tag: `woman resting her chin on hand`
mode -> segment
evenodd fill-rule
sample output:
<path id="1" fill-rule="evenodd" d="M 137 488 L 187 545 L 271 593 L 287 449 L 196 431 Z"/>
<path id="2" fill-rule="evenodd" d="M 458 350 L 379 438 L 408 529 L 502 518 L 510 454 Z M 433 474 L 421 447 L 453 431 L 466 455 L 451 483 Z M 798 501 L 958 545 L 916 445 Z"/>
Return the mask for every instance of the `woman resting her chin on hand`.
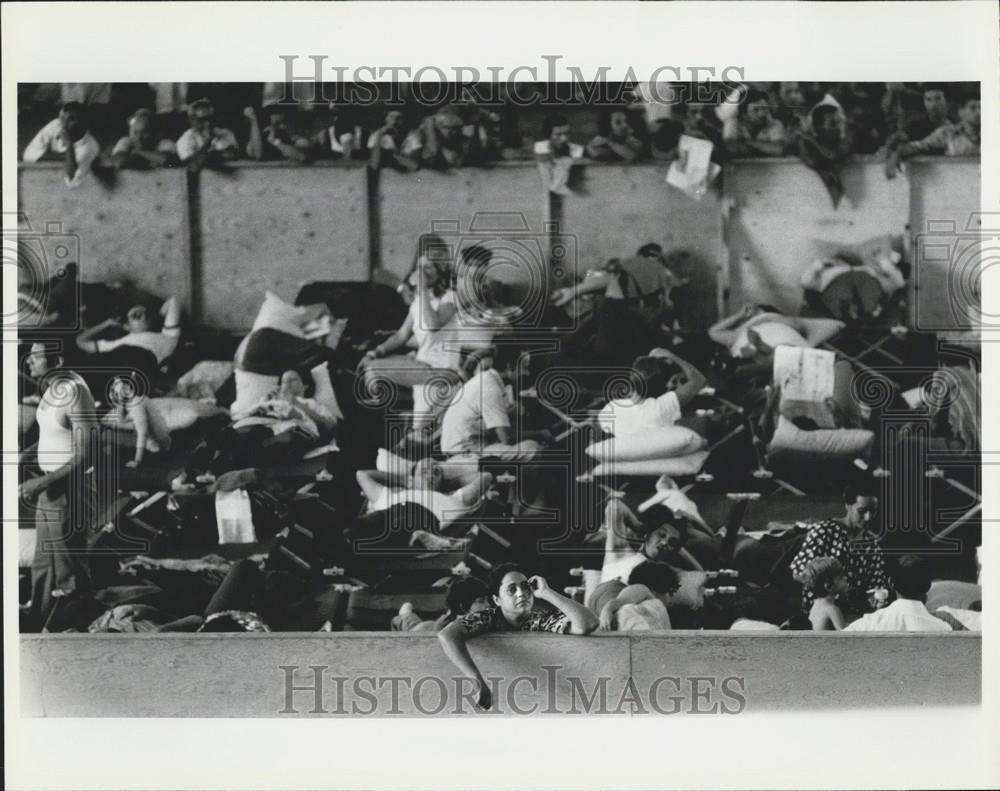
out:
<path id="1" fill-rule="evenodd" d="M 552 590 L 542 576 L 527 577 L 523 571 L 513 564 L 498 565 L 491 573 L 487 586 L 493 605 L 484 610 L 463 616 L 445 627 L 439 634 L 439 639 L 447 656 L 463 674 L 477 683 L 477 707 L 487 711 L 492 705 L 492 696 L 487 682 L 468 651 L 467 640 L 479 635 L 498 632 L 547 632 L 582 635 L 592 633 L 598 626 L 598 618 L 584 606 Z M 558 611 L 553 613 L 532 610 L 536 598 L 546 602 Z"/>

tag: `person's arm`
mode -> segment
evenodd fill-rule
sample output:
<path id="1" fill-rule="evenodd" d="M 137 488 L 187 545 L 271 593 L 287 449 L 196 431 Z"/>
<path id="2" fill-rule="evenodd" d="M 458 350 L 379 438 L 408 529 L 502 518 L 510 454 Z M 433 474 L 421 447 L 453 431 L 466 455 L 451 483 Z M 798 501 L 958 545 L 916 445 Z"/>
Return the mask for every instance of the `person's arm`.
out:
<path id="1" fill-rule="evenodd" d="M 473 481 L 454 492 L 453 497 L 457 498 L 463 506 L 470 506 L 474 505 L 480 501 L 493 481 L 493 477 L 491 473 L 487 472 L 483 472 Z"/>
<path id="2" fill-rule="evenodd" d="M 707 380 L 704 374 L 692 364 L 684 360 L 674 353 L 660 347 L 651 351 L 651 356 L 658 356 L 669 360 L 680 366 L 687 380 L 673 391 L 681 407 L 683 407 L 697 396 L 705 386 Z"/>
<path id="3" fill-rule="evenodd" d="M 148 413 L 145 399 L 132 399 L 139 403 L 129 404 L 126 408 L 127 415 L 134 427 L 136 435 L 136 446 L 134 458 L 126 463 L 126 467 L 134 469 L 141 465 L 144 456 L 149 429 Z"/>
<path id="4" fill-rule="evenodd" d="M 599 628 L 603 631 L 610 631 L 614 629 L 617 613 L 620 608 L 628 604 L 637 604 L 655 597 L 646 585 L 629 585 L 622 590 L 616 598 L 610 601 L 603 607 L 599 617 Z"/>
<path id="5" fill-rule="evenodd" d="M 926 137 L 919 141 L 905 142 L 896 149 L 897 158 L 901 161 L 923 154 L 943 154 L 946 150 L 951 126 L 945 125 L 936 129 Z"/>
<path id="6" fill-rule="evenodd" d="M 121 323 L 112 317 L 97 325 L 86 330 L 76 337 L 76 345 L 82 351 L 89 353 L 97 353 L 100 351 L 98 342 L 92 338 L 110 327 L 121 327 Z"/>
<path id="7" fill-rule="evenodd" d="M 372 503 L 376 501 L 387 487 L 376 481 L 369 471 L 363 470 L 359 470 L 356 474 L 356 479 L 366 498 Z"/>
<path id="8" fill-rule="evenodd" d="M 482 710 L 488 710 L 492 705 L 492 698 L 488 684 L 472 658 L 467 645 L 468 635 L 460 620 L 456 620 L 444 627 L 438 634 L 439 641 L 447 657 L 465 677 L 473 679 L 478 685 L 478 693 L 477 706 Z"/>
<path id="9" fill-rule="evenodd" d="M 608 146 L 618 157 L 621 161 L 632 162 L 638 159 L 642 149 L 641 143 L 633 138 L 629 138 L 624 142 L 619 142 L 609 138 L 607 141 Z"/>
<path id="10" fill-rule="evenodd" d="M 627 538 L 631 527 L 637 527 L 641 524 L 639 520 L 622 500 L 616 497 L 610 499 L 606 506 L 604 515 L 605 543 L 605 551 L 604 564 L 620 559 L 630 549 Z"/>
<path id="11" fill-rule="evenodd" d="M 557 307 L 565 305 L 586 294 L 604 292 L 613 279 L 612 272 L 603 272 L 599 274 L 590 274 L 578 283 L 558 289 L 553 293 L 551 300 L 553 305 Z"/>
<path id="12" fill-rule="evenodd" d="M 800 332 L 810 346 L 815 348 L 832 339 L 845 328 L 846 324 L 840 320 L 815 318 L 817 319 L 798 319 L 792 326 Z"/>
<path id="13" fill-rule="evenodd" d="M 45 126 L 34 136 L 25 149 L 22 155 L 22 161 L 26 163 L 36 163 L 48 154 L 50 150 L 52 139 L 52 127 L 51 123 Z"/>
<path id="14" fill-rule="evenodd" d="M 710 339 L 728 349 L 735 340 L 738 334 L 736 328 L 753 316 L 756 308 L 752 305 L 748 305 L 740 312 L 724 318 L 709 327 L 708 332 Z"/>
<path id="15" fill-rule="evenodd" d="M 412 336 L 413 320 L 412 314 L 407 313 L 407 316 L 400 328 L 391 336 L 380 344 L 368 351 L 365 355 L 367 359 L 375 359 L 387 356 L 391 354 L 397 350 L 406 346 Z"/>
<path id="16" fill-rule="evenodd" d="M 96 408 L 89 392 L 86 388 L 81 388 L 76 382 L 61 382 L 60 386 L 73 389 L 68 400 L 72 405 L 69 409 L 69 416 L 71 424 L 71 436 L 85 440 L 73 442 L 73 459 L 55 470 L 45 473 L 41 476 L 24 481 L 19 488 L 19 496 L 28 502 L 34 500 L 39 493 L 75 474 L 80 475 L 93 462 L 88 457 L 87 451 L 90 443 L 85 439 L 91 437 L 96 426 L 95 421 Z"/>
<path id="17" fill-rule="evenodd" d="M 847 623 L 840 608 L 835 604 L 831 605 L 829 615 L 831 624 L 834 630 L 842 630 L 846 627 Z"/>
<path id="18" fill-rule="evenodd" d="M 433 331 L 441 328 L 449 322 L 457 310 L 453 302 L 442 302 L 436 310 L 431 303 L 432 291 L 426 280 L 425 265 L 418 265 L 416 298 L 419 302 L 418 315 L 425 329 Z"/>
<path id="19" fill-rule="evenodd" d="M 535 597 L 550 604 L 566 616 L 570 623 L 568 634 L 582 635 L 591 634 L 598 626 L 598 618 L 593 612 L 583 605 L 551 589 L 544 577 L 536 575 L 530 578 L 534 591 Z"/>
<path id="20" fill-rule="evenodd" d="M 278 150 L 286 160 L 304 164 L 309 158 L 308 147 L 286 142 L 271 133 L 267 141 Z"/>
<path id="21" fill-rule="evenodd" d="M 328 410 L 323 406 L 317 403 L 311 405 L 308 399 L 299 399 L 297 405 L 306 415 L 316 423 L 321 432 L 328 432 L 333 430 L 336 426 L 336 421 Z"/>
<path id="22" fill-rule="evenodd" d="M 243 109 L 244 117 L 248 119 L 249 127 L 249 138 L 246 149 L 248 158 L 259 161 L 263 158 L 263 144 L 258 119 L 253 108 L 248 106 Z"/>

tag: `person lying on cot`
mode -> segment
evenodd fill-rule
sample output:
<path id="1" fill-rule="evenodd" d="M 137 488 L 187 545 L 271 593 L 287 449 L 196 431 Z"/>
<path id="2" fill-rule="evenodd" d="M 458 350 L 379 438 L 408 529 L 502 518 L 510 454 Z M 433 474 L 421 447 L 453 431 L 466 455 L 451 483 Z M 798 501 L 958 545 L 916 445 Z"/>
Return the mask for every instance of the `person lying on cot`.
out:
<path id="1" fill-rule="evenodd" d="M 777 345 L 786 345 L 804 347 L 817 347 L 835 337 L 845 326 L 843 322 L 832 319 L 813 319 L 785 316 L 771 306 L 748 304 L 738 313 L 720 320 L 708 329 L 709 337 L 715 342 L 725 347 L 734 359 L 745 361 L 756 360 L 770 356 Z"/>
<path id="2" fill-rule="evenodd" d="M 442 528 L 475 509 L 483 499 L 493 479 L 492 474 L 464 465 L 458 471 L 429 457 L 420 460 L 415 464 L 404 487 L 394 488 L 378 480 L 373 471 L 361 470 L 356 473 L 357 482 L 370 503 L 370 511 L 382 511 L 402 503 L 414 503 L 425 508 L 436 516 Z M 449 489 L 449 482 L 454 483 L 456 477 L 462 484 L 457 488 Z"/>
<path id="3" fill-rule="evenodd" d="M 301 459 L 302 455 L 330 437 L 337 423 L 327 407 L 307 395 L 306 385 L 297 371 L 289 370 L 282 373 L 278 387 L 259 401 L 247 412 L 237 416 L 235 421 L 207 439 L 196 448 L 184 472 L 171 483 L 175 491 L 193 487 L 190 481 L 193 477 L 200 483 L 209 483 L 225 471 L 246 467 L 285 463 Z"/>
<path id="4" fill-rule="evenodd" d="M 493 605 L 487 609 L 458 618 L 439 632 L 439 640 L 445 653 L 463 675 L 476 683 L 476 705 L 481 711 L 492 708 L 492 693 L 487 681 L 469 652 L 467 641 L 480 635 L 501 632 L 550 632 L 560 634 L 587 635 L 598 627 L 598 618 L 583 605 L 554 591 L 542 576 L 529 577 L 514 564 L 502 564 L 492 570 L 487 587 Z M 534 610 L 536 598 L 550 605 L 555 611 Z"/>
<path id="5" fill-rule="evenodd" d="M 172 397 L 153 397 L 143 394 L 136 373 L 114 377 L 109 386 L 109 395 L 112 408 L 102 417 L 102 422 L 115 426 L 121 434 L 120 438 L 125 446 L 131 449 L 134 445 L 133 458 L 125 462 L 126 467 L 134 469 L 141 465 L 147 452 L 156 454 L 170 451 L 172 444 L 172 433 L 200 423 L 199 430 L 212 430 L 216 427 L 212 421 L 228 422 L 228 411 L 222 407 L 189 399 Z"/>
<path id="6" fill-rule="evenodd" d="M 635 360 L 629 375 L 630 390 L 626 398 L 612 400 L 601 410 L 599 421 L 606 432 L 617 436 L 641 434 L 655 428 L 673 426 L 681 417 L 683 407 L 696 397 L 705 385 L 707 379 L 697 368 L 666 349 L 654 348 L 648 355 Z"/>
<path id="7" fill-rule="evenodd" d="M 625 582 L 634 568 L 644 561 L 655 561 L 666 562 L 678 569 L 704 571 L 701 563 L 684 548 L 689 530 L 704 529 L 663 505 L 653 506 L 638 517 L 621 498 L 611 498 L 606 506 L 604 518 L 605 552 L 601 574 L 601 583 L 617 579 Z"/>

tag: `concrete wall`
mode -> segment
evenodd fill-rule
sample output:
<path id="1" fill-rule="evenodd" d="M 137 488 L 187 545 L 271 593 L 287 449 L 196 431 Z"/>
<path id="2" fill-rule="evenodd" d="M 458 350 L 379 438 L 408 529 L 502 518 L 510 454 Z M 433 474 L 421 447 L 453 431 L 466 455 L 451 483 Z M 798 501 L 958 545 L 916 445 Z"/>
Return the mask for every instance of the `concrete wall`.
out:
<path id="1" fill-rule="evenodd" d="M 655 634 L 611 634 L 587 637 L 539 635 L 493 635 L 470 642 L 472 654 L 488 679 L 496 678 L 495 709 L 503 713 L 585 711 L 583 697 L 593 697 L 590 713 L 668 713 L 712 710 L 718 712 L 865 708 L 904 705 L 977 705 L 981 694 L 981 636 L 973 633 L 889 634 L 678 632 Z M 267 717 L 305 715 L 458 713 L 464 709 L 458 698 L 465 690 L 433 635 L 377 633 L 333 634 L 205 635 L 37 635 L 21 637 L 21 707 L 25 716 L 248 716 Z M 393 706 L 392 676 L 400 691 Z M 601 686 L 606 690 L 606 705 L 601 703 Z"/>
<path id="2" fill-rule="evenodd" d="M 913 313 L 915 327 L 935 331 L 978 327 L 980 320 L 980 273 L 982 233 L 981 166 L 978 158 L 941 160 L 928 158 L 909 163 L 910 205 L 910 224 L 914 237 L 915 267 Z M 996 236 L 996 222 L 994 218 L 990 235 Z"/>
<path id="3" fill-rule="evenodd" d="M 366 170 L 359 167 L 299 167 L 266 164 L 238 166 L 230 176 L 207 172 L 201 174 L 202 283 L 204 314 L 209 323 L 226 328 L 247 328 L 252 322 L 267 288 L 287 300 L 293 301 L 302 283 L 314 280 L 368 280 L 369 270 Z"/>
<path id="4" fill-rule="evenodd" d="M 851 162 L 842 173 L 846 194 L 836 210 L 819 176 L 796 159 L 742 160 L 729 165 L 724 174 L 726 196 L 731 206 L 726 240 L 729 250 L 729 306 L 733 312 L 747 302 L 774 304 L 783 311 L 797 312 L 802 302 L 801 271 L 821 254 L 833 252 L 839 245 L 858 245 L 889 234 L 904 235 L 909 218 L 909 185 L 906 178 L 886 179 L 882 163 L 875 160 Z"/>
<path id="5" fill-rule="evenodd" d="M 33 231 L 45 234 L 47 223 L 60 223 L 63 233 L 74 234 L 79 237 L 80 275 L 83 281 L 113 280 L 126 277 L 143 289 L 162 295 L 173 293 L 186 297 L 189 286 L 190 260 L 185 172 L 161 169 L 152 173 L 126 172 L 120 174 L 115 190 L 108 190 L 92 178 L 72 191 L 65 186 L 61 165 L 37 165 L 19 168 L 18 195 L 19 211 L 27 216 Z"/>
<path id="6" fill-rule="evenodd" d="M 433 230 L 460 240 L 497 240 L 497 231 L 514 229 L 528 244 L 508 245 L 507 265 L 496 274 L 503 280 L 527 282 L 546 255 L 545 239 L 538 241 L 546 219 L 558 222 L 558 231 L 575 239 L 581 266 L 597 265 L 611 257 L 630 255 L 645 240 L 693 252 L 686 312 L 687 326 L 702 326 L 717 315 L 717 279 L 728 285 L 728 304 L 734 308 L 751 299 L 796 311 L 801 303 L 800 271 L 814 257 L 844 244 L 855 245 L 911 228 L 922 234 L 928 219 L 954 220 L 962 231 L 979 202 L 979 161 L 934 159 L 912 161 L 907 175 L 887 181 L 880 161 L 855 161 L 843 171 L 847 195 L 836 211 L 818 176 L 796 159 L 734 161 L 723 172 L 724 196 L 713 190 L 696 202 L 664 184 L 665 166 L 586 166 L 579 192 L 552 202 L 533 163 L 502 163 L 487 170 L 470 169 L 448 174 L 384 172 L 371 181 L 364 167 L 347 165 L 296 167 L 279 164 L 238 164 L 230 177 L 205 172 L 189 200 L 184 172 L 121 173 L 119 187 L 109 192 L 93 181 L 75 190 L 65 189 L 59 165 L 22 166 L 18 174 L 21 207 L 35 227 L 53 219 L 80 236 L 83 279 L 95 280 L 126 275 L 155 293 L 180 293 L 204 324 L 231 330 L 248 329 L 266 287 L 292 299 L 303 280 L 365 280 L 376 263 L 399 275 L 409 270 L 419 235 Z M 939 298 L 950 264 L 925 257 L 918 267 L 920 326 L 954 327 L 952 313 Z"/>
<path id="7" fill-rule="evenodd" d="M 682 249 L 694 254 L 684 271 L 677 273 L 691 281 L 682 309 L 684 326 L 703 327 L 715 319 L 717 312 L 717 286 L 719 274 L 726 266 L 719 192 L 712 189 L 698 202 L 665 183 L 667 166 L 652 164 L 643 167 L 591 166 L 584 169 L 582 190 L 566 197 L 562 203 L 561 230 L 577 239 L 584 268 L 600 264 L 612 257 L 630 257 L 645 242 L 657 242 L 667 250 Z"/>

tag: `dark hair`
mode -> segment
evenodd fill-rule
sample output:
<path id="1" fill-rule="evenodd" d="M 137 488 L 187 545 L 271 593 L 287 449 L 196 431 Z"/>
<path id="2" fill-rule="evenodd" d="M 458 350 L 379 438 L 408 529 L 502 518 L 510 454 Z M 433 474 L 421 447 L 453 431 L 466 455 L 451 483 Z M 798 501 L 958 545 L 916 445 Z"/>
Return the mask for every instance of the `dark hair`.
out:
<path id="1" fill-rule="evenodd" d="M 872 497 L 877 498 L 879 495 L 879 491 L 873 479 L 866 477 L 847 484 L 843 492 L 843 502 L 847 505 L 852 505 L 860 497 Z"/>
<path id="2" fill-rule="evenodd" d="M 630 383 L 637 394 L 645 398 L 655 398 L 667 392 L 669 382 L 672 377 L 683 372 L 677 364 L 659 357 L 645 356 L 636 359 L 629 374 Z"/>
<path id="3" fill-rule="evenodd" d="M 813 126 L 818 125 L 822 122 L 829 116 L 836 116 L 837 112 L 837 108 L 832 105 L 826 104 L 822 104 L 813 108 L 811 113 Z"/>
<path id="4" fill-rule="evenodd" d="M 921 94 L 925 94 L 929 92 L 940 91 L 946 98 L 949 98 L 950 88 L 947 84 L 938 82 L 929 82 L 923 84 Z"/>
<path id="5" fill-rule="evenodd" d="M 638 515 L 640 525 L 633 530 L 644 539 L 656 530 L 664 526 L 673 527 L 681 533 L 682 545 L 686 537 L 687 526 L 683 519 L 679 519 L 668 507 L 662 504 L 658 504 Z"/>
<path id="6" fill-rule="evenodd" d="M 494 368 L 501 372 L 506 370 L 515 368 L 525 353 L 522 347 L 509 343 L 505 343 L 493 347 Z"/>
<path id="7" fill-rule="evenodd" d="M 770 109 L 771 101 L 767 93 L 757 88 L 750 88 L 746 93 L 743 99 L 739 106 L 739 112 L 741 115 L 746 113 L 750 104 L 762 101 L 767 103 Z"/>
<path id="8" fill-rule="evenodd" d="M 908 599 L 924 601 L 931 585 L 931 579 L 929 571 L 925 563 L 920 557 L 911 554 L 900 557 L 892 577 L 893 585 L 898 597 Z"/>
<path id="9" fill-rule="evenodd" d="M 487 582 L 487 588 L 489 595 L 498 595 L 501 584 L 504 578 L 508 573 L 517 572 L 522 574 L 526 577 L 528 576 L 519 565 L 512 563 L 503 563 L 493 568 L 488 577 Z"/>
<path id="10" fill-rule="evenodd" d="M 215 109 L 212 103 L 207 98 L 199 98 L 191 103 L 188 108 L 188 115 L 193 116 L 196 111 L 203 110 L 207 110 L 213 113 Z"/>
<path id="11" fill-rule="evenodd" d="M 489 597 L 486 583 L 475 577 L 467 576 L 455 579 L 449 586 L 446 595 L 446 607 L 454 615 L 466 614 L 476 599 Z"/>
<path id="12" fill-rule="evenodd" d="M 642 257 L 648 257 L 654 254 L 663 254 L 663 247 L 656 243 L 652 242 L 645 244 L 639 248 L 636 255 Z"/>
<path id="13" fill-rule="evenodd" d="M 542 132 L 544 138 L 549 138 L 556 127 L 565 126 L 570 124 L 569 120 L 565 115 L 559 114 L 548 115 L 543 121 Z"/>
<path id="14" fill-rule="evenodd" d="M 61 112 L 73 113 L 81 117 L 85 115 L 86 108 L 83 103 L 76 101 L 68 101 L 61 106 Z"/>
<path id="15" fill-rule="evenodd" d="M 611 122 L 612 116 L 616 113 L 620 113 L 625 114 L 627 121 L 627 109 L 623 106 L 614 106 L 604 109 L 600 114 L 598 120 L 598 133 L 603 136 L 610 136 L 611 128 Z"/>
<path id="16" fill-rule="evenodd" d="M 672 567 L 665 563 L 653 561 L 644 561 L 633 569 L 628 579 L 628 585 L 644 585 L 654 592 L 660 595 L 672 594 L 680 588 L 680 580 L 678 574 Z"/>

